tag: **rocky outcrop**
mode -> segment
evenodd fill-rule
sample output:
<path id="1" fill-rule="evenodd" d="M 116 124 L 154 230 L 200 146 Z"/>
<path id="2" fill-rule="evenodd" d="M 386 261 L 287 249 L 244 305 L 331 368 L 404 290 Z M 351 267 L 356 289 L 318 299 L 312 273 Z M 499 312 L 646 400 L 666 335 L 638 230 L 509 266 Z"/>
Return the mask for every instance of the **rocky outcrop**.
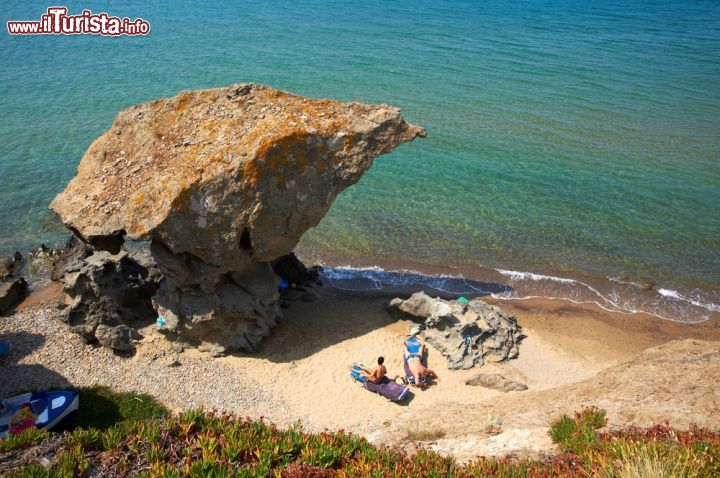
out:
<path id="1" fill-rule="evenodd" d="M 504 314 L 501 310 L 478 299 L 467 301 L 456 300 L 448 301 L 438 298 L 433 298 L 421 291 L 406 299 L 394 298 L 389 305 L 389 310 L 400 318 L 419 322 L 422 326 L 417 328 L 420 336 L 448 358 L 448 368 L 453 369 L 469 369 L 486 361 L 499 362 L 517 357 L 519 353 L 518 347 L 520 340 L 524 337 L 515 317 Z"/>
<path id="2" fill-rule="evenodd" d="M 279 313 L 279 281 L 268 262 L 251 262 L 241 271 L 224 271 L 216 266 L 208 264 L 191 254 L 174 254 L 161 242 L 153 242 L 151 250 L 166 277 L 153 300 L 155 307 L 164 323 L 160 330 L 215 356 L 219 356 L 229 351 L 255 351 L 263 337 L 267 336 L 271 327 L 275 326 Z"/>
<path id="3" fill-rule="evenodd" d="M 0 257 L 0 281 L 7 281 L 13 279 L 20 268 L 22 263 L 22 256 L 19 252 L 15 252 L 15 254 L 11 256 L 5 257 Z"/>
<path id="4" fill-rule="evenodd" d="M 301 285 L 311 281 L 318 281 L 318 272 L 316 268 L 308 269 L 297 257 L 293 252 L 277 259 L 272 263 L 272 267 L 275 274 L 282 279 L 286 280 L 290 284 Z"/>
<path id="5" fill-rule="evenodd" d="M 134 349 L 132 341 L 141 338 L 137 329 L 155 321 L 156 314 L 152 306 L 151 299 L 156 293 L 161 277 L 149 252 L 144 250 L 123 251 L 114 255 L 106 251 L 97 251 L 86 257 L 81 254 L 70 261 L 64 263 L 62 279 L 66 302 L 61 305 L 60 318 L 70 326 L 73 331 L 80 334 L 90 343 L 96 343 L 120 351 L 130 351 Z"/>
<path id="6" fill-rule="evenodd" d="M 20 277 L 21 278 L 14 278 L 10 280 L 0 282 L 0 314 L 5 312 L 18 303 L 25 297 L 27 293 L 28 285 L 24 278 Z"/>
<path id="7" fill-rule="evenodd" d="M 65 224 L 89 245 L 118 254 L 125 238 L 151 241 L 151 251 L 165 279 L 153 304 L 166 323 L 161 330 L 219 354 L 234 350 L 255 350 L 279 315 L 277 280 L 270 263 L 293 250 L 303 233 L 322 219 L 339 193 L 359 180 L 377 155 L 390 152 L 400 144 L 426 134 L 422 128 L 405 123 L 397 107 L 308 99 L 260 85 L 244 84 L 209 90 L 184 92 L 175 97 L 138 105 L 120 113 L 110 129 L 90 146 L 79 166 L 77 175 L 51 205 Z"/>
<path id="8" fill-rule="evenodd" d="M 24 278 L 15 276 L 22 264 L 22 255 L 17 251 L 13 256 L 5 257 L 0 257 L 0 314 L 5 312 L 24 298 L 27 292 L 28 285 Z"/>
<path id="9" fill-rule="evenodd" d="M 480 386 L 504 392 L 517 391 L 523 391 L 528 389 L 527 385 L 517 381 L 507 378 L 501 374 L 487 374 L 482 373 L 474 375 L 464 383 L 469 386 Z"/>
<path id="10" fill-rule="evenodd" d="M 62 249 L 56 251 L 52 262 L 51 273 L 51 279 L 54 281 L 61 281 L 65 274 L 66 267 L 77 268 L 78 263 L 89 256 L 94 252 L 93 248 L 80 240 L 77 236 L 71 235 Z"/>

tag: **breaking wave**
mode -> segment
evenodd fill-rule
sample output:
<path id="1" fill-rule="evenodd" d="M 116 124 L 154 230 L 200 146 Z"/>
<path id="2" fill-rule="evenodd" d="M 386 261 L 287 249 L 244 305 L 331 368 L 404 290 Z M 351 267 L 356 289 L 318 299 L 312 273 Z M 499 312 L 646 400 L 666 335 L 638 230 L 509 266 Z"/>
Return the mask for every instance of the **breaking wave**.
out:
<path id="1" fill-rule="evenodd" d="M 700 289 L 684 292 L 663 288 L 654 288 L 638 282 L 606 279 L 604 284 L 592 284 L 576 279 L 519 271 L 500 269 L 488 269 L 482 280 L 465 278 L 461 275 L 429 274 L 407 269 L 386 270 L 378 266 L 364 267 L 341 266 L 324 268 L 322 274 L 325 280 L 338 289 L 358 291 L 367 290 L 379 290 L 394 287 L 419 287 L 453 295 L 491 296 L 501 300 L 525 300 L 534 298 L 566 300 L 578 304 L 594 304 L 606 311 L 624 313 L 646 313 L 667 320 L 685 323 L 698 323 L 709 319 L 712 313 L 720 312 L 720 306 L 710 292 Z"/>

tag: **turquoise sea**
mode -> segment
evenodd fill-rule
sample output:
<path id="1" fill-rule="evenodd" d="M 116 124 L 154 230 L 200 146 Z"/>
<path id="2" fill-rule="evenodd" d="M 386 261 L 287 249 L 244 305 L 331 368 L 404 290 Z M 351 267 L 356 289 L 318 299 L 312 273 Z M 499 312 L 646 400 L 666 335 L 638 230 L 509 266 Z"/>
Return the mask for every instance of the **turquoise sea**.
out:
<path id="1" fill-rule="evenodd" d="M 247 81 L 260 82 L 307 96 L 389 103 L 401 107 L 407 120 L 427 127 L 428 136 L 379 159 L 361 181 L 341 195 L 326 218 L 303 238 L 299 250 L 305 258 L 361 268 L 336 270 L 337 277 L 356 274 L 380 288 L 390 276 L 377 266 L 431 271 L 489 280 L 510 286 L 504 297 L 553 296 L 595 302 L 610 310 L 643 310 L 674 320 L 697 322 L 720 312 L 720 1 L 460 1 L 397 0 L 393 1 L 130 1 L 116 2 L 65 2 L 72 14 L 84 9 L 149 20 L 152 30 L 148 37 L 11 37 L 5 29 L 0 36 L 0 254 L 61 242 L 66 234 L 46 206 L 67 183 L 90 142 L 107 129 L 118 111 L 135 103 L 176 94 L 180 90 L 212 87 Z M 36 20 L 52 2 L 5 0 L 0 8 L 3 30 L 7 20 Z"/>

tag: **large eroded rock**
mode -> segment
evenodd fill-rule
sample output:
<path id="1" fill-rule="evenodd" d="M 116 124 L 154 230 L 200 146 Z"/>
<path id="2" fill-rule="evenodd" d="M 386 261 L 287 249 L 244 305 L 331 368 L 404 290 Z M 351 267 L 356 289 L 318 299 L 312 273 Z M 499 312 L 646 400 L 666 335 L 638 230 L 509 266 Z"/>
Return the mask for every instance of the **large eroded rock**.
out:
<path id="1" fill-rule="evenodd" d="M 260 85 L 242 84 L 225 88 L 184 92 L 175 97 L 137 105 L 120 113 L 110 129 L 90 146 L 79 165 L 78 174 L 50 205 L 68 227 L 93 247 L 118 254 L 124 238 L 152 241 L 152 253 L 166 279 L 155 299 L 156 308 L 166 321 L 164 329 L 218 353 L 239 349 L 253 350 L 279 315 L 276 280 L 269 263 L 291 251 L 305 231 L 319 223 L 341 191 L 358 181 L 376 156 L 392 151 L 397 145 L 426 134 L 422 128 L 405 123 L 397 107 L 309 99 Z"/>
<path id="2" fill-rule="evenodd" d="M 524 336 L 516 318 L 503 313 L 499 308 L 486 303 L 478 299 L 468 301 L 454 300 L 450 301 L 431 297 L 423 292 L 417 292 L 407 299 L 394 298 L 389 304 L 389 311 L 401 318 L 421 323 L 417 329 L 420 335 L 448 359 L 448 368 L 453 369 L 468 369 L 478 365 L 483 365 L 486 361 L 498 362 L 516 358 L 519 354 L 518 345 Z"/>

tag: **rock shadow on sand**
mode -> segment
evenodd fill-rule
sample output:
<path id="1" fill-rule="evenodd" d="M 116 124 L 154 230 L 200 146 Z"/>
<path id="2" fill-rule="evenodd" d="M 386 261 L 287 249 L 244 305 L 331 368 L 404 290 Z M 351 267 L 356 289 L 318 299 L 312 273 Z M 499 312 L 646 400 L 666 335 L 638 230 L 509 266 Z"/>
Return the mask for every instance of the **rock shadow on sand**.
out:
<path id="1" fill-rule="evenodd" d="M 362 336 L 393 324 L 403 324 L 388 312 L 387 306 L 394 297 L 408 298 L 413 292 L 424 291 L 430 295 L 452 300 L 461 296 L 482 297 L 511 290 L 509 286 L 503 284 L 487 283 L 447 277 L 440 278 L 412 273 L 382 271 L 381 275 L 367 274 L 375 271 L 359 270 L 325 269 L 321 277 L 324 286 L 316 289 L 318 296 L 316 301 L 307 303 L 297 302 L 284 311 L 284 317 L 263 342 L 258 353 L 253 356 L 277 363 L 289 363 L 309 357 L 325 349 Z M 348 351 L 348 364 L 369 354 L 366 350 Z M 401 343 L 397 343 L 397 350 L 389 350 L 388 354 L 401 351 Z M 334 367 L 347 364 L 327 364 Z M 405 333 L 404 329 L 399 328 L 400 333 Z"/>
<path id="2" fill-rule="evenodd" d="M 67 379 L 62 375 L 41 365 L 35 364 L 23 364 L 19 363 L 22 359 L 44 344 L 45 338 L 40 334 L 33 334 L 22 332 L 0 334 L 0 343 L 6 343 L 12 347 L 8 353 L 0 359 L 0 397 L 5 397 L 22 392 L 66 388 L 70 385 Z"/>

